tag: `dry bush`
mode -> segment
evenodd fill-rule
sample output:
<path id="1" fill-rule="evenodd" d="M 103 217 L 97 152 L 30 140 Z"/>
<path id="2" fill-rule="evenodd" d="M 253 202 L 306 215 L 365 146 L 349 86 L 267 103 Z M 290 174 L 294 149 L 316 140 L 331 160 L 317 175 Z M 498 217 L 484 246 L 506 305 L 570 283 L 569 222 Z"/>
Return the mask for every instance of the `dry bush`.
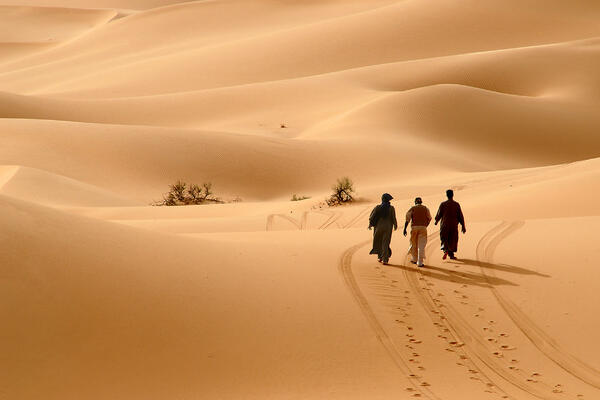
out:
<path id="1" fill-rule="evenodd" d="M 295 194 L 294 193 L 290 201 L 300 201 L 308 199 L 310 199 L 310 196 L 299 196 Z"/>
<path id="2" fill-rule="evenodd" d="M 333 192 L 330 197 L 326 200 L 327 206 L 334 206 L 352 202 L 354 199 L 353 195 L 354 191 L 354 185 L 352 181 L 347 177 L 344 177 L 337 179 L 337 183 L 331 187 Z"/>
<path id="3" fill-rule="evenodd" d="M 212 189 L 212 184 L 209 182 L 201 185 L 193 184 L 188 185 L 188 184 L 180 180 L 178 180 L 175 184 L 169 185 L 169 191 L 163 195 L 163 200 L 155 203 L 152 205 L 161 206 L 199 205 L 201 204 L 212 203 L 222 203 L 222 201 L 214 196 Z"/>

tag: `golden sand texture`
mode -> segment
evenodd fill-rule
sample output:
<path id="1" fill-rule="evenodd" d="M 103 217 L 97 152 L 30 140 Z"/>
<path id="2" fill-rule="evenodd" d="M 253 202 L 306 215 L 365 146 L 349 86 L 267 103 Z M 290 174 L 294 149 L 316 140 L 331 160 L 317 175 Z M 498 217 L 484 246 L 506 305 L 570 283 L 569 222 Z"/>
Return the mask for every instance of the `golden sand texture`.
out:
<path id="1" fill-rule="evenodd" d="M 200 0 L 0 0 L 0 360 L 0 399 L 383 399 L 478 400 L 495 399 L 594 400 L 600 398 L 600 304 L 597 300 L 600 216 L 600 2 L 593 0 Z M 384 191 L 392 194 L 400 224 L 417 195 L 434 212 L 451 187 L 466 216 L 467 232 L 459 237 L 458 260 L 441 260 L 437 226 L 430 226 L 425 269 L 413 267 L 406 255 L 409 243 L 400 231 L 393 233 L 391 265 L 383 266 L 371 255 L 368 215 Z M 194 183 L 212 182 L 222 204 L 176 207 L 150 206 L 178 179 Z M 323 207 L 331 185 L 342 175 L 353 178 L 358 200 L 350 206 Z M 292 194 L 311 198 L 291 202 Z"/>

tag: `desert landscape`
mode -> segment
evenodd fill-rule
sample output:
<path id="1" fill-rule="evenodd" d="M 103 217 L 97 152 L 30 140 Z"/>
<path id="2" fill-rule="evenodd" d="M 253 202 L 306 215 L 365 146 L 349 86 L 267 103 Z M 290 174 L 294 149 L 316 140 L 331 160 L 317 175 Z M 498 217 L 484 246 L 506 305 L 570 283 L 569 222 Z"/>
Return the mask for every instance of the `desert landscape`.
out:
<path id="1" fill-rule="evenodd" d="M 1 284 L 0 399 L 429 399 L 433 400 L 498 399 L 600 400 L 600 239 L 600 3 L 596 0 L 117 0 L 0 0 L 0 270 Z M 402 235 L 405 214 L 419 195 L 433 214 L 452 188 L 466 218 L 467 233 L 459 236 L 457 260 L 441 259 L 439 226 L 429 225 L 425 268 L 409 263 L 409 240 Z M 392 235 L 390 265 L 382 265 L 370 254 L 369 214 L 384 192 L 390 193 L 401 227 Z M 211 183 L 217 201 L 187 206 L 155 206 L 178 180 L 196 184 Z M 348 176 L 354 184 L 355 201 L 331 207 L 325 203 L 337 179 Z"/>

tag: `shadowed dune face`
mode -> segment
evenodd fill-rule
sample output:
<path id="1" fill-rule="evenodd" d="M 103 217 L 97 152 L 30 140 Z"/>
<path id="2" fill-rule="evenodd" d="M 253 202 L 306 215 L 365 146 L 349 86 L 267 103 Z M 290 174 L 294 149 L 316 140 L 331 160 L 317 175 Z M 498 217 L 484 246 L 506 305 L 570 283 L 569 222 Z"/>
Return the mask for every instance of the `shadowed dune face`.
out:
<path id="1" fill-rule="evenodd" d="M 21 399 L 361 399 L 420 398 L 431 400 L 508 399 L 600 399 L 598 271 L 600 194 L 600 2 L 593 0 L 196 0 L 0 0 L 0 359 L 0 398 Z M 425 268 L 413 267 L 407 254 L 408 240 L 395 232 L 391 265 L 384 266 L 368 255 L 371 241 L 367 218 L 383 192 L 392 193 L 399 227 L 417 195 L 434 214 L 447 188 L 453 188 L 466 216 L 467 233 L 459 237 L 458 260 L 441 259 L 438 226 L 429 226 Z M 200 184 L 209 181 L 224 204 L 171 207 L 151 207 L 176 180 Z M 355 182 L 357 202 L 343 207 L 323 206 L 335 180 L 345 175 Z"/>

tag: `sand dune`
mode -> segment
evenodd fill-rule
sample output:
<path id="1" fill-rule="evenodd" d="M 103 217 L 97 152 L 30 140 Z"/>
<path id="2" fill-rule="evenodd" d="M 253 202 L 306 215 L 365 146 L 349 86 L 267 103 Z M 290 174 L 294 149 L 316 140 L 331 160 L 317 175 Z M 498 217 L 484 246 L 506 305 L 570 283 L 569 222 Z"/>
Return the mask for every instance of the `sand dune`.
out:
<path id="1" fill-rule="evenodd" d="M 41 170 L 14 166 L 10 167 L 2 167 L 0 174 L 6 178 L 0 180 L 0 193 L 12 197 L 19 198 L 50 206 L 118 206 L 135 205 L 132 201 L 96 187 L 64 177 L 48 173 Z"/>
<path id="2" fill-rule="evenodd" d="M 600 2 L 589 0 L 562 1 L 284 0 L 25 0 L 0 0 L 0 115 L 0 315 L 2 322 L 0 396 L 12 399 L 292 399 L 341 399 L 524 400 L 597 399 L 600 395 L 597 301 L 600 213 L 600 119 L 597 110 L 600 99 Z M 413 267 L 406 255 L 409 241 L 398 231 L 393 235 L 391 265 L 381 266 L 369 252 L 368 215 L 384 191 L 393 194 L 399 223 L 417 195 L 434 213 L 448 188 L 453 188 L 466 216 L 467 234 L 460 234 L 458 260 L 441 260 L 437 226 L 430 226 L 425 269 Z M 169 207 L 150 206 L 178 179 L 193 183 L 212 182 L 222 204 Z M 357 199 L 351 206 L 325 207 L 332 183 L 342 175 L 354 179 Z M 293 194 L 310 198 L 290 202 Z"/>

